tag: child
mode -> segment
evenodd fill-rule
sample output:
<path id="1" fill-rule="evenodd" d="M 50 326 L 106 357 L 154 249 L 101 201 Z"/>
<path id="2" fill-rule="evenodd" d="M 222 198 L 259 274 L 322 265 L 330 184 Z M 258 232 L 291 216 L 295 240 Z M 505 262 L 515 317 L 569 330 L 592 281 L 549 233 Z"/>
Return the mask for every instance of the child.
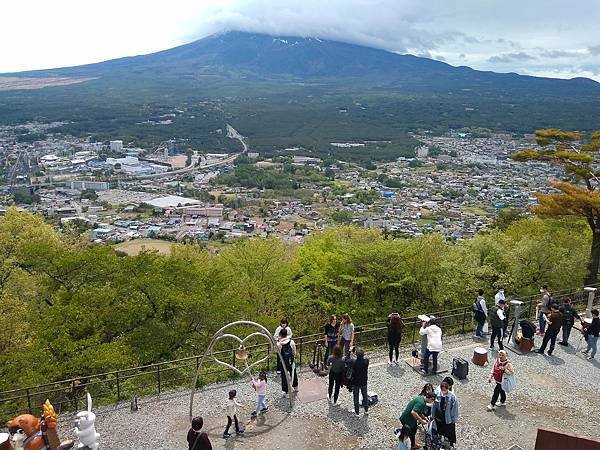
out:
<path id="1" fill-rule="evenodd" d="M 253 417 L 257 416 L 260 411 L 264 413 L 268 411 L 268 408 L 265 403 L 266 395 L 267 384 L 267 380 L 265 372 L 261 371 L 259 374 L 259 381 L 252 379 L 252 385 L 256 392 L 257 392 L 258 398 L 256 410 L 251 413 Z"/>
<path id="2" fill-rule="evenodd" d="M 410 428 L 406 425 L 402 425 L 402 428 L 398 428 L 395 430 L 395 434 L 399 441 L 398 445 L 397 450 L 408 450 L 416 447 L 412 447 L 410 437 Z"/>
<path id="3" fill-rule="evenodd" d="M 223 434 L 223 438 L 226 439 L 232 435 L 228 432 L 233 421 L 235 424 L 236 434 L 240 434 L 244 433 L 244 430 L 240 428 L 236 413 L 237 413 L 237 407 L 242 406 L 235 398 L 237 394 L 237 390 L 233 390 L 229 391 L 229 398 L 227 404 L 227 414 L 228 422 Z"/>
<path id="4" fill-rule="evenodd" d="M 203 426 L 203 418 L 199 416 L 192 418 L 191 428 L 188 432 L 187 439 L 189 450 L 211 450 L 212 446 L 206 432 L 202 432 L 201 430 Z"/>

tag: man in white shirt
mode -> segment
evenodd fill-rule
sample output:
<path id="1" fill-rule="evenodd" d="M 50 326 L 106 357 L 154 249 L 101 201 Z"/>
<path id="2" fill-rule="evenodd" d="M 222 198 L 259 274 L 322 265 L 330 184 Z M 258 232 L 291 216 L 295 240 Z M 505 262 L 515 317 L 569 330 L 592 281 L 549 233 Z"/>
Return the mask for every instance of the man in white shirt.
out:
<path id="1" fill-rule="evenodd" d="M 435 317 L 430 317 L 429 322 L 423 322 L 418 334 L 427 336 L 427 349 L 422 360 L 422 368 L 420 373 L 426 376 L 429 372 L 429 357 L 432 356 L 432 373 L 436 375 L 438 366 L 438 355 L 442 350 L 442 332 L 441 327 L 437 326 Z"/>

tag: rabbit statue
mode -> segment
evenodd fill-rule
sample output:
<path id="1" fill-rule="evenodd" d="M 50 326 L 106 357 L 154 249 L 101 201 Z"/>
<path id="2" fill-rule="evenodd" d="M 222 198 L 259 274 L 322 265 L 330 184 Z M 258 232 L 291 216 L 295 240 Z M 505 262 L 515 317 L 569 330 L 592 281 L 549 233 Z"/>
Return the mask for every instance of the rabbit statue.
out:
<path id="1" fill-rule="evenodd" d="M 83 449 L 88 448 L 92 450 L 97 450 L 99 446 L 98 440 L 100 436 L 95 429 L 95 415 L 92 411 L 92 400 L 91 395 L 87 392 L 88 407 L 87 411 L 82 411 L 77 414 L 77 418 L 75 421 L 75 429 L 74 431 L 80 442 L 77 449 Z"/>

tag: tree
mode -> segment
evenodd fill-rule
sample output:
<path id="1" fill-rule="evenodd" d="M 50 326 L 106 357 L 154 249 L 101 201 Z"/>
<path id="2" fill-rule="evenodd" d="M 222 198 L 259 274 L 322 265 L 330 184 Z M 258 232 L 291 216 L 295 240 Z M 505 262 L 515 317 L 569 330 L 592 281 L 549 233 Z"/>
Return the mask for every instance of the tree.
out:
<path id="1" fill-rule="evenodd" d="M 536 140 L 540 148 L 523 150 L 515 153 L 511 157 L 516 161 L 541 161 L 564 168 L 566 177 L 565 181 L 551 180 L 550 185 L 560 192 L 547 194 L 535 193 L 539 205 L 533 208 L 535 213 L 541 217 L 549 217 L 572 216 L 585 218 L 592 232 L 592 240 L 587 270 L 584 280 L 584 284 L 596 284 L 600 263 L 600 171 L 595 166 L 598 161 L 598 151 L 600 147 L 600 131 L 593 132 L 587 140 L 580 132 L 563 131 L 556 129 L 536 130 Z"/>

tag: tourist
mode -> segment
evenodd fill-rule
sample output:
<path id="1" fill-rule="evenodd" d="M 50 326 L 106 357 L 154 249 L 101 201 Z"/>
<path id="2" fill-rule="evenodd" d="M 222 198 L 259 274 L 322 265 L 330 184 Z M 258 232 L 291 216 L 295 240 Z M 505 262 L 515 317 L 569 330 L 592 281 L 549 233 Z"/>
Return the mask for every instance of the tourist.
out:
<path id="1" fill-rule="evenodd" d="M 265 413 L 269 410 L 265 403 L 267 390 L 267 378 L 265 372 L 261 371 L 258 377 L 258 381 L 253 378 L 252 381 L 252 385 L 257 394 L 257 406 L 255 411 L 253 411 L 252 416 L 257 416 L 261 412 Z"/>
<path id="2" fill-rule="evenodd" d="M 409 402 L 405 409 L 400 417 L 401 425 L 409 428 L 409 436 L 411 444 L 411 448 L 421 448 L 421 444 L 416 443 L 416 433 L 419 424 L 426 426 L 428 424 L 428 420 L 425 414 L 428 407 L 431 407 L 436 397 L 435 393 L 431 392 L 427 392 L 423 395 L 419 395 Z"/>
<path id="3" fill-rule="evenodd" d="M 285 318 L 280 321 L 280 325 L 276 328 L 274 335 L 275 340 L 278 340 L 280 335 L 281 330 L 285 330 L 286 332 L 287 337 L 291 339 L 292 337 L 292 331 L 290 327 L 289 328 L 289 323 L 287 319 L 286 320 Z M 281 361 L 278 354 L 277 359 L 277 363 L 276 370 L 278 374 L 280 374 L 282 370 L 282 366 Z"/>
<path id="4" fill-rule="evenodd" d="M 454 380 L 452 377 L 448 376 L 441 381 L 447 383 L 448 385 L 449 390 L 453 392 L 456 396 L 456 392 L 454 390 Z M 435 392 L 438 396 L 441 391 L 441 385 L 437 387 L 434 392 Z"/>
<path id="5" fill-rule="evenodd" d="M 427 349 L 423 357 L 422 362 L 421 374 L 426 375 L 429 373 L 429 358 L 431 355 L 433 362 L 432 373 L 436 375 L 438 367 L 438 355 L 442 350 L 442 330 L 436 323 L 436 318 L 431 315 L 429 322 L 423 322 L 419 332 L 420 335 L 427 335 Z"/>
<path id="6" fill-rule="evenodd" d="M 485 301 L 483 289 L 479 289 L 477 298 L 472 307 L 474 319 L 477 323 L 475 338 L 483 339 L 483 328 L 487 318 L 488 313 L 487 308 Z"/>
<path id="7" fill-rule="evenodd" d="M 407 425 L 402 425 L 402 427 L 395 430 L 395 434 L 399 441 L 398 445 L 397 450 L 411 450 L 412 446 L 410 435 L 411 431 Z"/>
<path id="8" fill-rule="evenodd" d="M 423 387 L 419 395 L 424 396 L 428 393 L 435 393 L 435 391 L 434 386 L 430 383 L 426 383 Z M 423 415 L 428 418 L 430 417 L 431 413 L 431 407 L 427 405 L 423 411 Z"/>
<path id="9" fill-rule="evenodd" d="M 488 382 L 491 383 L 493 379 L 495 382 L 495 386 L 491 402 L 486 408 L 490 411 L 494 411 L 496 408 L 496 402 L 500 396 L 500 406 L 506 406 L 506 393 L 502 387 L 502 383 L 504 375 L 514 375 L 514 370 L 512 364 L 508 359 L 507 354 L 505 350 L 500 350 L 497 358 L 493 366 Z"/>
<path id="10" fill-rule="evenodd" d="M 549 308 L 551 296 L 548 290 L 548 286 L 545 284 L 540 288 L 540 292 L 542 295 L 542 300 L 537 304 L 538 326 L 539 326 L 537 334 L 540 335 L 544 335 L 546 323 L 545 322 L 545 315 L 550 312 Z"/>
<path id="11" fill-rule="evenodd" d="M 364 350 L 360 348 L 356 350 L 356 359 L 353 364 L 352 373 L 353 398 L 354 400 L 354 412 L 356 416 L 359 416 L 359 397 L 361 394 L 364 410 L 364 414 L 368 416 L 368 411 L 369 403 L 367 389 L 369 360 L 365 356 Z"/>
<path id="12" fill-rule="evenodd" d="M 201 432 L 203 425 L 203 418 L 199 416 L 193 418 L 191 423 L 191 427 L 187 434 L 188 450 L 212 450 L 212 446 L 210 441 L 206 432 Z"/>
<path id="13" fill-rule="evenodd" d="M 568 342 L 573 325 L 574 327 L 575 318 L 581 321 L 581 319 L 575 308 L 572 305 L 572 300 L 569 296 L 564 299 L 563 305 L 561 305 L 559 309 L 563 316 L 562 325 L 562 341 L 558 344 L 564 346 L 568 346 Z"/>
<path id="14" fill-rule="evenodd" d="M 341 346 L 344 350 L 345 357 L 349 358 L 352 350 L 354 346 L 354 339 L 355 335 L 354 330 L 354 325 L 350 316 L 347 312 L 342 315 L 342 321 L 339 330 L 339 342 Z"/>
<path id="15" fill-rule="evenodd" d="M 587 359 L 590 360 L 594 359 L 597 351 L 597 345 L 598 337 L 600 333 L 600 321 L 599 312 L 596 308 L 591 311 L 592 315 L 592 322 L 584 327 L 584 334 L 587 344 L 587 348 L 582 352 L 587 355 Z M 582 322 L 582 326 L 584 326 L 584 322 Z"/>
<path id="16" fill-rule="evenodd" d="M 436 398 L 432 406 L 431 416 L 434 419 L 438 434 L 446 437 L 453 447 L 456 443 L 456 432 L 455 425 L 459 415 L 459 402 L 455 395 L 450 389 L 450 385 L 446 381 L 442 381 L 439 387 L 439 392 L 436 392 Z"/>
<path id="17" fill-rule="evenodd" d="M 235 425 L 236 434 L 243 434 L 244 430 L 240 427 L 237 416 L 237 408 L 243 405 L 236 401 L 237 390 L 231 390 L 228 395 L 229 395 L 226 408 L 227 412 L 227 416 L 228 422 L 223 434 L 223 438 L 226 439 L 232 435 L 228 432 L 233 422 Z"/>
<path id="18" fill-rule="evenodd" d="M 537 353 L 543 354 L 549 341 L 550 343 L 550 347 L 548 351 L 548 355 L 552 355 L 555 347 L 556 340 L 561 328 L 562 324 L 562 314 L 559 310 L 559 306 L 555 303 L 551 303 L 550 307 L 551 311 L 549 316 L 545 316 L 545 320 L 548 326 L 545 334 L 544 335 L 541 347 L 537 351 Z"/>
<path id="19" fill-rule="evenodd" d="M 500 300 L 504 300 L 505 302 L 505 310 L 504 308 L 505 316 L 503 330 L 503 336 L 506 336 L 506 334 L 508 326 L 508 320 L 509 322 L 508 315 L 509 304 L 510 303 L 506 302 L 505 293 L 504 287 L 497 287 L 497 292 L 495 296 L 495 305 L 497 305 Z"/>
<path id="20" fill-rule="evenodd" d="M 495 302 L 495 305 L 497 305 L 500 300 L 507 300 L 505 299 L 505 295 L 504 288 L 500 286 L 497 289 L 497 291 L 494 298 Z"/>
<path id="21" fill-rule="evenodd" d="M 403 321 L 398 313 L 392 313 L 388 316 L 387 323 L 387 335 L 389 350 L 389 359 L 388 364 L 392 365 L 393 363 L 398 364 L 399 350 L 399 345 L 401 341 L 401 336 L 404 325 Z M 392 360 L 393 354 L 395 354 L 395 358 L 393 362 Z"/>
<path id="22" fill-rule="evenodd" d="M 494 351 L 494 341 L 497 336 L 499 350 L 504 350 L 503 341 L 505 318 L 505 313 L 504 309 L 505 305 L 505 300 L 500 299 L 497 305 L 495 305 L 490 309 L 489 318 L 489 322 L 492 328 L 489 351 Z"/>
<path id="23" fill-rule="evenodd" d="M 339 325 L 335 314 L 332 314 L 329 321 L 324 328 L 324 341 L 325 351 L 324 360 L 325 364 L 328 364 L 328 358 L 332 353 L 333 349 L 336 344 L 339 330 Z"/>
<path id="24" fill-rule="evenodd" d="M 295 361 L 296 357 L 296 347 L 295 343 L 288 335 L 286 329 L 281 329 L 279 333 L 279 338 L 277 343 L 283 362 L 282 366 L 284 365 L 289 375 L 292 382 L 292 389 L 297 392 L 298 380 Z M 281 384 L 284 398 L 288 393 L 289 388 L 287 378 L 283 372 L 281 378 Z"/>
<path id="25" fill-rule="evenodd" d="M 332 355 L 328 359 L 327 364 L 329 368 L 328 400 L 334 404 L 334 406 L 339 406 L 340 404 L 338 400 L 340 388 L 343 382 L 345 367 L 345 360 L 343 356 L 342 348 L 338 345 L 333 347 Z"/>

